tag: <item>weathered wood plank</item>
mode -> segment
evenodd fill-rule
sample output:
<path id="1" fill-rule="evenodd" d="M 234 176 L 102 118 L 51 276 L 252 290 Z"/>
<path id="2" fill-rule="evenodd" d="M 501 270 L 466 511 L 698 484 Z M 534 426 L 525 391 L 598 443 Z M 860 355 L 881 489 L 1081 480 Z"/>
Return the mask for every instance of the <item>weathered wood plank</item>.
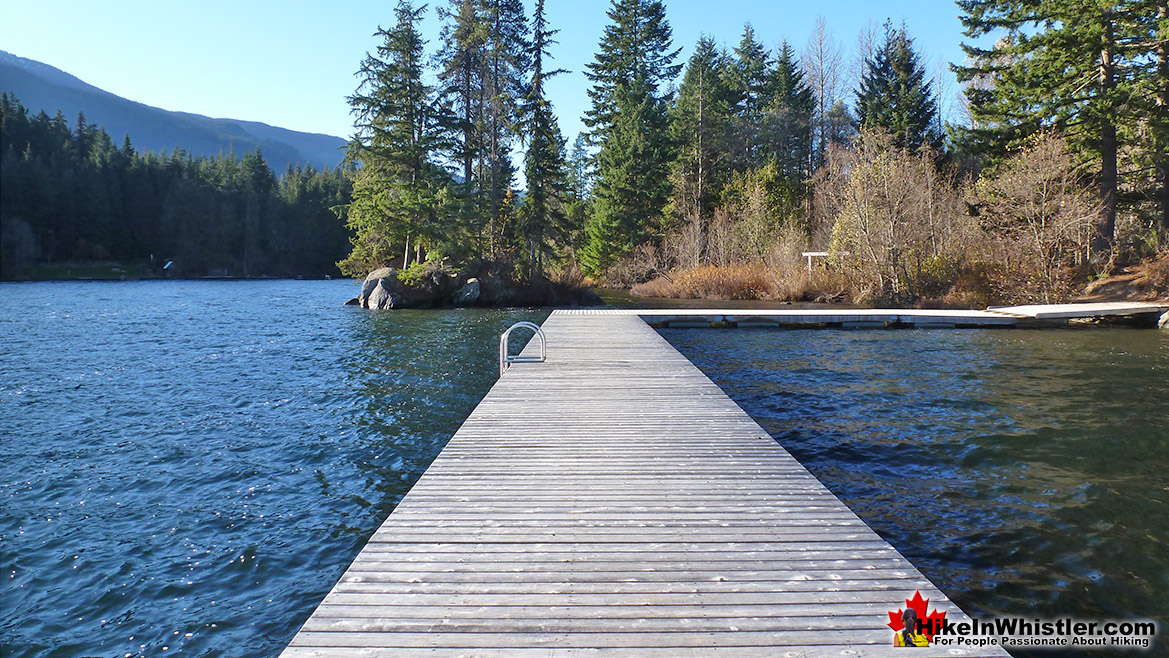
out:
<path id="1" fill-rule="evenodd" d="M 425 605 L 453 609 L 466 606 L 554 605 L 588 606 L 593 605 L 625 605 L 648 609 L 652 606 L 737 604 L 742 605 L 797 605 L 819 609 L 824 614 L 831 615 L 832 605 L 844 603 L 869 603 L 885 606 L 891 593 L 905 593 L 904 584 L 902 589 L 874 588 L 867 590 L 837 590 L 826 588 L 765 592 L 728 592 L 591 594 L 529 594 L 515 595 L 485 594 L 393 594 L 394 600 L 402 605 Z M 327 596 L 322 606 L 337 604 L 354 605 L 371 605 L 380 600 L 386 600 L 386 594 L 378 591 L 335 592 Z M 942 600 L 930 598 L 931 604 L 940 609 L 944 608 Z M 491 629 L 487 623 L 484 629 Z"/>
<path id="2" fill-rule="evenodd" d="M 954 619 L 963 613 L 823 486 L 707 378 L 632 313 L 555 313 L 547 321 L 548 362 L 515 365 L 500 379 L 370 541 L 284 652 L 285 657 L 401 656 L 658 656 L 893 655 L 887 614 L 918 590 Z M 872 321 L 956 322 L 966 317 L 942 312 L 874 314 Z M 960 652 L 927 649 L 914 655 L 1005 655 L 995 650 Z M 988 322 L 1015 321 L 1004 314 L 978 314 Z M 828 322 L 842 317 L 821 312 Z"/>
<path id="3" fill-rule="evenodd" d="M 740 596 L 747 593 L 788 594 L 796 592 L 882 592 L 876 604 L 887 606 L 888 592 L 904 592 L 906 579 L 852 580 L 829 581 L 819 580 L 686 581 L 678 579 L 652 582 L 624 581 L 581 582 L 577 581 L 542 583 L 525 581 L 465 583 L 421 582 L 416 579 L 400 582 L 364 582 L 347 577 L 337 585 L 330 597 L 349 594 L 408 595 L 436 594 L 481 595 L 525 595 L 514 600 L 526 605 L 561 605 L 569 603 L 564 597 L 572 595 L 577 605 L 584 605 L 588 596 L 605 596 L 597 605 L 631 605 L 647 616 L 662 614 L 649 605 L 653 601 L 644 597 L 651 594 L 685 594 L 705 605 L 718 605 L 720 599 L 714 596 L 694 597 L 698 594 L 726 594 L 739 595 L 726 598 L 720 605 L 743 605 Z M 407 599 L 383 596 L 366 604 L 381 605 L 388 601 L 404 606 Z M 343 599 L 329 598 L 330 607 L 322 607 L 318 614 L 325 614 Z M 444 604 L 434 606 L 456 611 L 460 607 Z M 538 595 L 561 598 L 532 599 Z M 668 609 L 680 604 L 662 606 Z M 804 606 L 807 601 L 792 605 Z"/>
<path id="4" fill-rule="evenodd" d="M 289 647 L 283 655 L 290 658 L 393 658 L 404 656 L 431 658 L 540 658 L 609 658 L 615 656 L 636 656 L 640 658 L 774 658 L 778 657 L 819 658 L 904 658 L 908 655 L 925 658 L 976 656 L 986 656 L 986 649 L 921 647 L 908 654 L 905 649 L 873 645 L 792 646 L 776 645 L 768 647 L 741 646 L 701 647 L 638 647 L 632 650 L 605 648 L 556 647 L 522 648 L 475 648 L 473 652 L 460 648 L 348 647 Z"/>
<path id="5" fill-rule="evenodd" d="M 626 617 L 611 618 L 588 615 L 571 615 L 561 618 L 515 618 L 486 609 L 480 618 L 458 618 L 446 614 L 426 619 L 403 617 L 315 617 L 305 624 L 303 632 L 404 633 L 475 633 L 482 629 L 484 620 L 490 620 L 496 632 L 514 634 L 563 633 L 649 633 L 776 632 L 805 631 L 838 632 L 848 630 L 879 630 L 879 614 L 851 615 L 837 614 L 828 618 L 821 616 L 735 617 L 718 618 L 704 617 L 680 617 L 660 618 Z"/>
<path id="6" fill-rule="evenodd" d="M 378 632 L 346 631 L 340 632 L 302 631 L 297 636 L 295 646 L 403 647 L 408 648 L 461 648 L 476 651 L 487 648 L 543 648 L 546 652 L 551 648 L 621 648 L 634 650 L 627 655 L 639 655 L 636 650 L 645 647 L 736 647 L 813 646 L 836 645 L 891 644 L 891 632 L 869 629 L 844 629 L 827 632 L 823 630 L 735 631 L 705 632 L 680 630 L 675 632 L 454 632 Z"/>

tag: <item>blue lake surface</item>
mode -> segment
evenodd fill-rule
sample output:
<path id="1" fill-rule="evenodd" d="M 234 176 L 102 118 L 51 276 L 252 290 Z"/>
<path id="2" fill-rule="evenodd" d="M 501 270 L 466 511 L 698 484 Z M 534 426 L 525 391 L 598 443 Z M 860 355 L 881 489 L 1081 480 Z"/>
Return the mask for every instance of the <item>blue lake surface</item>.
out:
<path id="1" fill-rule="evenodd" d="M 1047 330 L 941 330 L 849 331 L 740 329 L 669 329 L 660 331 L 853 510 L 970 614 L 1113 620 L 1153 619 L 1162 629 L 1152 655 L 1169 655 L 1165 636 L 1169 626 L 1169 331 L 1110 328 Z"/>
<path id="2" fill-rule="evenodd" d="M 504 310 L 404 311 L 377 314 L 341 304 L 357 290 L 349 281 L 180 282 L 178 281 L 0 284 L 0 566 L 0 655 L 9 658 L 52 656 L 271 656 L 279 653 L 368 539 L 497 378 L 497 335 L 516 320 L 543 321 L 547 311 Z"/>
<path id="3" fill-rule="evenodd" d="M 547 311 L 401 311 L 377 314 L 340 304 L 357 291 L 348 281 L 155 282 L 0 283 L 0 656 L 272 656 L 279 652 L 495 380 L 497 334 L 517 320 L 543 321 Z M 736 329 L 662 332 L 860 515 L 966 609 L 977 614 L 1169 619 L 1169 332 L 1115 329 L 1063 330 L 814 331 Z"/>

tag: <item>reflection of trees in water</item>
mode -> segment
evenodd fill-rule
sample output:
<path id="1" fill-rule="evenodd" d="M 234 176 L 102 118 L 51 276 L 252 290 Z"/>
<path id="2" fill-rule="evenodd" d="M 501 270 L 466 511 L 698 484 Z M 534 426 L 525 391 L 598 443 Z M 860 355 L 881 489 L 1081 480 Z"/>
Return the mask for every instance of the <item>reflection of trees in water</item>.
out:
<path id="1" fill-rule="evenodd" d="M 349 514 L 343 514 L 332 535 L 353 534 L 360 545 L 379 525 L 413 485 L 497 379 L 497 348 L 499 335 L 514 322 L 524 320 L 543 322 L 548 312 L 517 309 L 406 310 L 375 312 L 354 309 L 350 322 L 354 350 L 344 358 L 347 395 L 343 426 L 338 428 L 343 440 L 335 443 L 339 459 L 347 460 L 353 468 L 338 469 L 331 477 L 360 474 L 360 481 L 341 483 L 319 474 L 323 495 L 342 496 Z"/>

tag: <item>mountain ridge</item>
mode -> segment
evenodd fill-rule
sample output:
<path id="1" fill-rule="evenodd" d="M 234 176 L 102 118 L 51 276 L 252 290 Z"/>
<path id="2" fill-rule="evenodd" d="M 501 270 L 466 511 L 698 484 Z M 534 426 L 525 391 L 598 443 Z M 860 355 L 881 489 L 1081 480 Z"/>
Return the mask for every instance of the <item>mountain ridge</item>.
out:
<path id="1" fill-rule="evenodd" d="M 117 145 L 127 134 L 137 150 L 160 152 L 181 149 L 192 155 L 213 157 L 219 154 L 235 153 L 239 156 L 258 149 L 277 175 L 290 166 L 310 165 L 318 169 L 338 167 L 343 158 L 344 139 L 329 135 L 296 131 L 254 121 L 210 117 L 192 113 L 167 110 L 124 98 L 103 90 L 51 65 L 0 50 L 0 89 L 11 94 L 34 114 L 43 111 L 52 116 L 59 111 L 71 122 L 82 112 L 88 123 L 102 126 Z"/>

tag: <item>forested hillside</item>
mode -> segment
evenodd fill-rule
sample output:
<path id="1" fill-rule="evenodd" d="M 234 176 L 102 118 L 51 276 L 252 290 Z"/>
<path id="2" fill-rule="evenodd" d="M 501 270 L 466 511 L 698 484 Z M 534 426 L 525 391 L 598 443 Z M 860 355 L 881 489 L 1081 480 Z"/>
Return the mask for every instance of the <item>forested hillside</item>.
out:
<path id="1" fill-rule="evenodd" d="M 0 51 L 0 91 L 15 97 L 33 114 L 43 111 L 52 117 L 59 111 L 71 120 L 79 113 L 84 113 L 89 122 L 102 126 L 116 143 L 131 134 L 138 149 L 158 152 L 180 148 L 196 156 L 212 156 L 234 153 L 238 156 L 250 151 L 261 150 L 276 171 L 282 171 L 289 166 L 312 166 L 318 169 L 339 167 L 344 155 L 344 139 L 329 135 L 304 133 L 250 121 L 209 117 L 190 113 L 168 111 L 123 98 L 93 86 L 67 73 L 46 64 Z"/>
<path id="2" fill-rule="evenodd" d="M 31 114 L 16 99 L 4 94 L 0 99 L 0 227 L 3 279 L 35 276 L 37 266 L 113 260 L 142 274 L 162 275 L 165 263 L 173 261 L 166 276 L 323 276 L 337 273 L 335 262 L 346 254 L 348 234 L 333 208 L 348 201 L 350 183 L 342 170 L 288 168 L 278 180 L 258 151 L 243 156 L 193 157 L 182 151 L 167 153 L 138 152 L 128 137 L 117 147 L 104 130 L 79 116 L 71 127 L 62 115 Z"/>

